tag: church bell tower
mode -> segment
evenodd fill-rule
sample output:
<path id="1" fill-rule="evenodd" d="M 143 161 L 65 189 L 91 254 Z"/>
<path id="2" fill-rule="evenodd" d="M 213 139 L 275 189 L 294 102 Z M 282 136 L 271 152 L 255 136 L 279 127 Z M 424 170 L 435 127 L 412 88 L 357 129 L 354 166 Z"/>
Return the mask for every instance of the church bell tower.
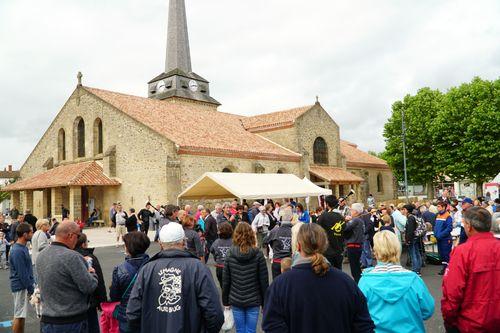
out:
<path id="1" fill-rule="evenodd" d="M 185 4 L 185 0 L 170 0 L 168 20 L 167 45 L 165 67 L 165 71 L 148 82 L 148 97 L 162 100 L 173 97 L 177 97 L 219 105 L 221 104 L 211 97 L 209 93 L 209 82 L 205 79 L 192 71 Z"/>

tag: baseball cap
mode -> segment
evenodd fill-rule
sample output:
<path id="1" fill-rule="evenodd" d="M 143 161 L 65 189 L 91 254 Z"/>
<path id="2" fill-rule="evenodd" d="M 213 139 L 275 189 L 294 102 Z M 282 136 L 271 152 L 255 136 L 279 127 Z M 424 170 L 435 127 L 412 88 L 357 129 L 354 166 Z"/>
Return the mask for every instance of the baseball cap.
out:
<path id="1" fill-rule="evenodd" d="M 172 243 L 179 242 L 185 238 L 185 233 L 183 228 L 179 223 L 173 222 L 171 222 L 161 228 L 159 236 L 161 242 L 164 243 Z"/>
<path id="2" fill-rule="evenodd" d="M 462 200 L 462 204 L 464 203 L 473 204 L 473 200 L 470 198 L 467 197 Z"/>

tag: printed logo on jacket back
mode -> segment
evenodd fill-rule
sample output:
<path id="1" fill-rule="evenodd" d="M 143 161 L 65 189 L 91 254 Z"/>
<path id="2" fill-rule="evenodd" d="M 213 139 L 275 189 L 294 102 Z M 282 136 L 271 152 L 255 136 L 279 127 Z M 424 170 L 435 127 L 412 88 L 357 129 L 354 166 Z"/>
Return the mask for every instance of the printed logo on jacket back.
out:
<path id="1" fill-rule="evenodd" d="M 181 310 L 180 302 L 182 293 L 182 279 L 181 270 L 177 268 L 172 267 L 163 269 L 159 272 L 160 278 L 161 293 L 158 299 L 158 305 L 157 309 L 161 312 L 173 313 Z"/>

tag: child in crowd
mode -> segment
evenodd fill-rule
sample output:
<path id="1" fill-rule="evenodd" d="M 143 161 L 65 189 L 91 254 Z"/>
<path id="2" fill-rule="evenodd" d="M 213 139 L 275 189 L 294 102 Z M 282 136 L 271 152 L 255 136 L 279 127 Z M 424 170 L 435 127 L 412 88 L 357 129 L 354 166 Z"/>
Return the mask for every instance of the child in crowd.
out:
<path id="1" fill-rule="evenodd" d="M 0 269 L 7 269 L 7 259 L 6 261 L 7 245 L 8 243 L 6 239 L 5 238 L 5 234 L 2 232 L 0 232 Z"/>
<path id="2" fill-rule="evenodd" d="M 292 259 L 289 257 L 282 259 L 280 265 L 281 263 L 281 272 L 282 274 L 290 270 L 291 268 L 292 263 Z"/>
<path id="3" fill-rule="evenodd" d="M 395 231 L 394 229 L 391 225 L 391 220 L 389 215 L 383 215 L 382 218 L 382 220 L 384 224 L 380 229 L 379 231 L 387 230 L 392 232 L 395 233 Z"/>
<path id="4" fill-rule="evenodd" d="M 232 237 L 233 229 L 231 225 L 227 222 L 222 222 L 219 226 L 218 230 L 219 238 L 215 240 L 210 249 L 210 253 L 212 253 L 215 259 L 216 273 L 217 278 L 222 290 L 222 277 L 226 256 L 228 252 L 232 245 Z"/>

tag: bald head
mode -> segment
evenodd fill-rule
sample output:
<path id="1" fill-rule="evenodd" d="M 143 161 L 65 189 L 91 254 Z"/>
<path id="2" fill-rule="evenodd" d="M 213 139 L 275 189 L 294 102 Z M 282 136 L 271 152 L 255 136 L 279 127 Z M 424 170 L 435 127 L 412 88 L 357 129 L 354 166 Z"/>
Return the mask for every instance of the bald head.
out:
<path id="1" fill-rule="evenodd" d="M 80 234 L 80 229 L 78 225 L 74 222 L 65 220 L 59 224 L 56 230 L 56 241 L 64 244 L 70 248 L 70 249 L 74 249 L 77 242 Z"/>

